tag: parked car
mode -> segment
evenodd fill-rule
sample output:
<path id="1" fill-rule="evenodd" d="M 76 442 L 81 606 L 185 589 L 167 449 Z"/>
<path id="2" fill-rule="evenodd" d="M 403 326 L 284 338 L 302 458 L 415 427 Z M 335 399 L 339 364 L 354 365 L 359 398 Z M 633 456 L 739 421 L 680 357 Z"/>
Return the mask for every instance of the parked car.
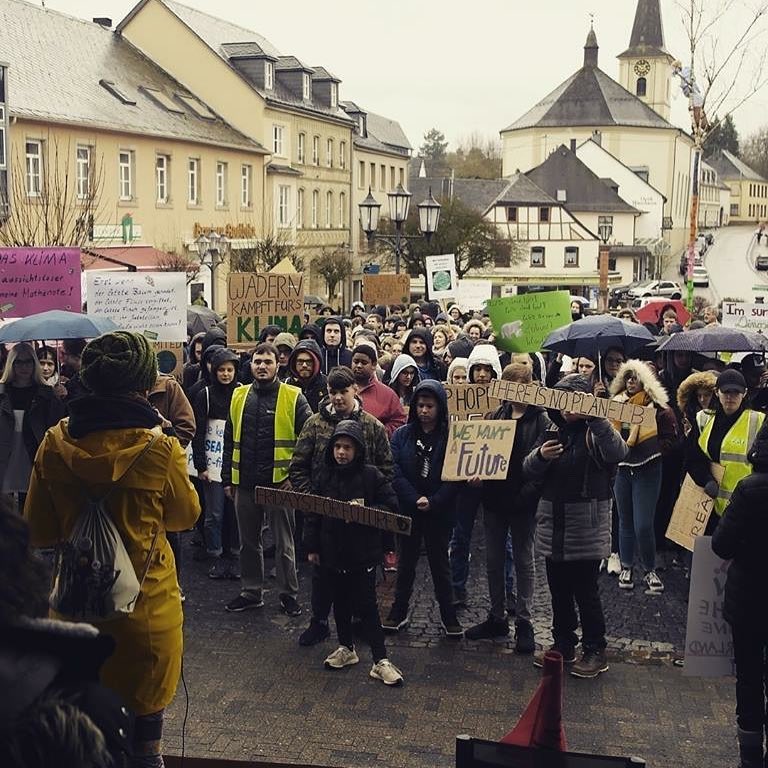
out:
<path id="1" fill-rule="evenodd" d="M 696 266 L 693 270 L 692 282 L 695 287 L 709 287 L 709 279 L 708 270 L 702 266 Z"/>
<path id="2" fill-rule="evenodd" d="M 759 253 L 756 258 L 755 263 L 755 268 L 758 270 L 763 270 L 768 269 L 768 253 Z"/>
<path id="3" fill-rule="evenodd" d="M 642 281 L 636 281 L 626 285 L 615 286 L 609 290 L 609 308 L 618 308 L 628 301 L 630 290 L 635 287 L 641 284 Z"/>
<path id="4" fill-rule="evenodd" d="M 704 238 L 706 242 L 707 246 L 712 246 L 714 242 L 714 234 L 711 232 L 700 232 L 698 236 Z"/>
<path id="5" fill-rule="evenodd" d="M 682 298 L 683 292 L 679 283 L 665 280 L 652 280 L 641 283 L 629 290 L 628 297 L 633 300 L 650 296 L 661 296 L 676 299 Z"/>

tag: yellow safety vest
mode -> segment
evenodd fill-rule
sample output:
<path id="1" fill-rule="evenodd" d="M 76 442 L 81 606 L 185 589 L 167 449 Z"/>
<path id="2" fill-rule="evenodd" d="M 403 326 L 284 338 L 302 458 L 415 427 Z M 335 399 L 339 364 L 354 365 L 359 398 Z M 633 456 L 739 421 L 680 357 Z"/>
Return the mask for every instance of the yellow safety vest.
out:
<path id="1" fill-rule="evenodd" d="M 763 423 L 765 415 L 761 412 L 746 409 L 724 437 L 721 446 L 719 463 L 725 469 L 714 504 L 715 512 L 721 517 L 739 481 L 752 473 L 752 467 L 746 458 Z M 711 459 L 708 449 L 708 444 L 714 422 L 713 414 L 702 411 L 696 416 L 700 429 L 699 446 L 706 456 Z"/>
<path id="2" fill-rule="evenodd" d="M 296 443 L 295 422 L 295 413 L 296 403 L 301 392 L 300 388 L 281 383 L 278 390 L 274 426 L 274 452 L 273 483 L 277 484 L 283 482 L 288 476 L 288 469 Z M 240 454 L 242 423 L 246 399 L 252 387 L 239 387 L 233 391 L 230 408 L 230 416 L 233 427 L 233 450 L 231 463 L 232 471 L 231 476 L 233 485 L 239 485 L 240 473 Z"/>

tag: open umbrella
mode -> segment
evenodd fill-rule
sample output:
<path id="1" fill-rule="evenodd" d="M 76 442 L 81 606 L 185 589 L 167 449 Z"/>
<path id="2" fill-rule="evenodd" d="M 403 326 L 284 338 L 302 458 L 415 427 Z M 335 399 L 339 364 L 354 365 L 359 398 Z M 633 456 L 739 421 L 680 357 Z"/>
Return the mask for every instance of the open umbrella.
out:
<path id="1" fill-rule="evenodd" d="M 712 325 L 704 328 L 673 334 L 658 347 L 659 351 L 668 352 L 672 351 L 705 352 L 757 352 L 768 350 L 768 337 L 761 334 L 749 331 L 717 325 Z"/>
<path id="2" fill-rule="evenodd" d="M 208 307 L 200 305 L 191 305 L 187 307 L 187 331 L 191 337 L 198 333 L 205 333 L 212 327 L 221 321 L 221 317 L 218 314 Z"/>
<path id="3" fill-rule="evenodd" d="M 690 313 L 681 300 L 677 299 L 651 300 L 644 306 L 635 311 L 636 318 L 642 323 L 648 322 L 658 324 L 661 316 L 662 312 L 671 307 L 675 310 L 679 324 L 684 326 L 691 317 Z"/>
<path id="4" fill-rule="evenodd" d="M 594 315 L 575 321 L 553 331 L 549 334 L 542 345 L 544 349 L 574 357 L 583 356 L 595 356 L 603 353 L 610 348 L 620 348 L 628 355 L 654 341 L 654 337 L 643 325 L 625 322 L 610 315 Z"/>
<path id="5" fill-rule="evenodd" d="M 119 329 L 119 326 L 106 316 L 93 314 L 84 314 L 59 310 L 51 310 L 22 318 L 0 328 L 0 343 L 9 343 L 38 340 L 60 340 L 80 338 L 88 339 L 97 337 L 104 333 Z"/>

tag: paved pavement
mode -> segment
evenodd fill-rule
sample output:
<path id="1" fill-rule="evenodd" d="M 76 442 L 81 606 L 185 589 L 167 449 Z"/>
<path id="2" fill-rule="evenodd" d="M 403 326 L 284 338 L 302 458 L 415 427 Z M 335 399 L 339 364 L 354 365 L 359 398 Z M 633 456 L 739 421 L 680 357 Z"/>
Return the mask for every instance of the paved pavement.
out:
<path id="1" fill-rule="evenodd" d="M 226 614 L 222 605 L 237 592 L 238 583 L 207 580 L 204 565 L 192 562 L 186 541 L 183 583 L 187 592 L 185 678 L 189 696 L 184 745 L 188 755 L 304 763 L 329 766 L 453 766 L 454 737 L 461 733 L 496 740 L 513 727 L 540 679 L 529 658 L 514 655 L 511 641 L 451 641 L 441 636 L 429 576 L 422 561 L 417 579 L 409 630 L 387 640 L 390 656 L 405 674 L 405 686 L 392 690 L 369 678 L 370 661 L 366 647 L 360 648 L 361 664 L 338 672 L 324 670 L 322 660 L 335 646 L 333 639 L 312 648 L 300 648 L 296 642 L 309 617 L 290 619 L 279 612 L 276 589 L 265 593 L 266 608 L 241 614 Z M 602 576 L 602 589 L 610 636 L 611 670 L 595 681 L 566 679 L 564 719 L 569 746 L 575 750 L 643 756 L 651 767 L 705 768 L 735 764 L 733 679 L 686 679 L 670 660 L 683 641 L 686 581 L 681 570 L 665 571 L 666 593 L 660 597 L 645 596 L 637 587 L 633 593 L 619 592 L 614 577 Z M 460 614 L 465 627 L 484 617 L 487 609 L 481 527 L 476 527 L 467 610 Z M 182 687 L 167 714 L 166 750 L 180 754 L 186 703 Z M 549 644 L 548 594 L 542 581 L 538 581 L 535 624 L 537 643 Z M 391 578 L 380 586 L 382 613 L 388 608 L 392 590 Z M 309 574 L 302 565 L 300 600 L 308 606 Z"/>

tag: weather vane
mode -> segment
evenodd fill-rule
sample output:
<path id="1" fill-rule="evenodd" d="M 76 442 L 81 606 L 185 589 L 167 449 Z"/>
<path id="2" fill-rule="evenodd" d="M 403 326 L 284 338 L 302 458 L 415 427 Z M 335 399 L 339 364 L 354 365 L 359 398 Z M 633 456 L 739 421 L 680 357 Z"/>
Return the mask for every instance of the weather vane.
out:
<path id="1" fill-rule="evenodd" d="M 591 27 L 594 27 L 594 24 L 595 14 L 592 12 L 589 13 L 590 23 Z"/>

